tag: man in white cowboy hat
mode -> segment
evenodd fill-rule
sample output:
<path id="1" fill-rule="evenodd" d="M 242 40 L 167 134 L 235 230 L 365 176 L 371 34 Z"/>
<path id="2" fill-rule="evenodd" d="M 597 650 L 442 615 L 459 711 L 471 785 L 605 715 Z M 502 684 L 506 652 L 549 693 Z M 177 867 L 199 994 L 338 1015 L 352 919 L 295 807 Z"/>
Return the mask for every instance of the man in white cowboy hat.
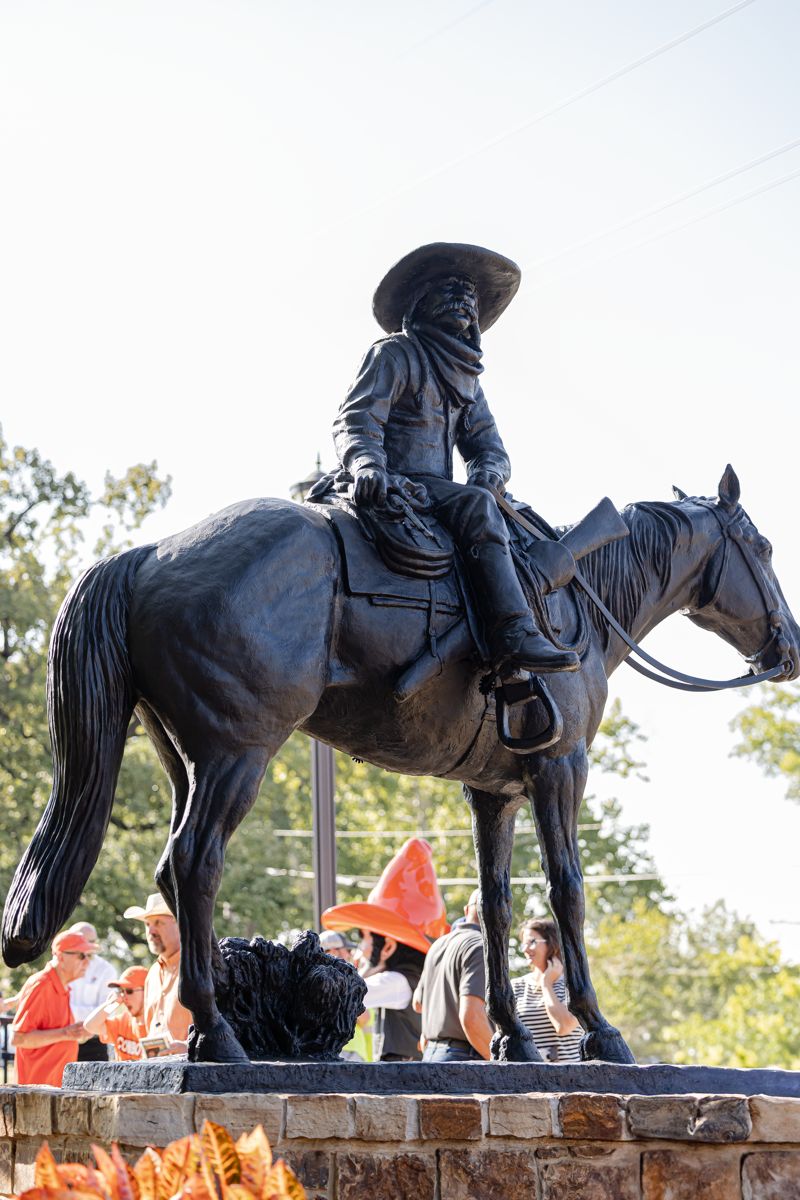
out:
<path id="1" fill-rule="evenodd" d="M 482 371 L 481 334 L 497 320 L 519 288 L 520 270 L 511 260 L 479 246 L 435 242 L 412 251 L 391 268 L 376 290 L 372 312 L 389 337 L 372 345 L 334 423 L 334 439 L 342 470 L 336 480 L 337 490 L 349 483 L 355 504 L 381 508 L 392 490 L 430 507 L 438 520 L 449 530 L 461 552 L 482 615 L 492 668 L 504 675 L 523 668 L 539 673 L 577 669 L 580 661 L 573 651 L 556 649 L 536 627 L 514 568 L 506 526 L 491 492 L 504 489 L 511 465 L 479 382 Z M 467 485 L 453 481 L 453 448 L 466 463 Z"/>
<path id="2" fill-rule="evenodd" d="M 148 1037 L 162 1036 L 167 1044 L 164 1052 L 171 1054 L 185 1052 L 192 1015 L 178 1000 L 178 985 L 180 961 L 180 935 L 177 921 L 160 893 L 148 894 L 144 907 L 132 906 L 125 910 L 124 917 L 144 921 L 148 947 L 157 958 L 148 972 L 144 987 L 144 1017 Z"/>

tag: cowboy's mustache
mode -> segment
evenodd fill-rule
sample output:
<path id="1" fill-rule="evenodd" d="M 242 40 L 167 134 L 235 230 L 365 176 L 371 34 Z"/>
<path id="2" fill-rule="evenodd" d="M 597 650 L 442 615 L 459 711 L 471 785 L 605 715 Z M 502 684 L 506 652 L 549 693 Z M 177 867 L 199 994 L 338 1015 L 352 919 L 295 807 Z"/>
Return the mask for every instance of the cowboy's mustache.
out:
<path id="1" fill-rule="evenodd" d="M 468 297 L 462 297 L 444 301 L 435 308 L 433 314 L 435 318 L 452 312 L 459 312 L 463 311 L 474 318 L 477 316 L 477 306 L 474 300 Z"/>

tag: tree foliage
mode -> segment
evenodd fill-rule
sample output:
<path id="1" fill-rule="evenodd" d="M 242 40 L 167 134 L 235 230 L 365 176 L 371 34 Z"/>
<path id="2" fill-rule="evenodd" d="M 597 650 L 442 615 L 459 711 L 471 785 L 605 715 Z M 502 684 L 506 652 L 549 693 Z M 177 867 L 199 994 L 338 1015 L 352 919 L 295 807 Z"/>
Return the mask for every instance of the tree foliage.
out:
<path id="1" fill-rule="evenodd" d="M 735 916 L 720 901 L 694 919 L 677 911 L 664 911 L 637 900 L 628 919 L 621 913 L 607 914 L 590 932 L 589 943 L 593 979 L 608 1018 L 620 1027 L 639 1061 L 663 1061 L 734 1067 L 778 1067 L 796 1070 L 800 1065 L 800 1027 L 796 1019 L 800 988 L 800 967 L 783 964 L 777 943 L 763 939 L 752 924 Z"/>
<path id="2" fill-rule="evenodd" d="M 733 751 L 736 756 L 749 758 L 758 764 L 768 776 L 780 778 L 785 782 L 787 798 L 800 802 L 800 687 L 769 684 L 762 686 L 760 701 L 741 712 L 732 723 L 732 728 L 740 737 Z"/>
<path id="3" fill-rule="evenodd" d="M 104 520 L 95 552 L 111 553 L 129 544 L 129 536 L 152 510 L 169 500 L 170 480 L 158 478 L 156 463 L 135 465 L 119 480 L 107 474 L 103 495 L 94 501 L 85 484 L 71 472 L 62 474 L 36 451 L 8 445 L 0 432 L 0 735 L 0 881 L 5 895 L 11 874 L 47 800 L 50 791 L 51 767 L 46 710 L 46 661 L 49 632 L 66 591 L 86 558 L 86 537 Z M 132 805 L 139 811 L 155 783 L 155 766 L 142 746 L 128 756 L 113 821 L 134 827 L 134 814 L 126 811 Z"/>

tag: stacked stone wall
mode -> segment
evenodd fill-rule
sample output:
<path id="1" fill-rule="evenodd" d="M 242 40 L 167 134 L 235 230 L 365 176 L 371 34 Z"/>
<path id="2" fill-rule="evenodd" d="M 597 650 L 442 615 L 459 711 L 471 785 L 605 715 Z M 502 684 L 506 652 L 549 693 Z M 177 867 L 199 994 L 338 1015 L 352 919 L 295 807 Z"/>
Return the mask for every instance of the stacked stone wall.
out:
<path id="1" fill-rule="evenodd" d="M 275 1151 L 296 1170 L 312 1200 L 566 1200 L 800 1200 L 800 1099 L 695 1095 L 652 1097 L 581 1093 L 471 1096 L 81 1094 L 42 1088 L 0 1088 L 0 1193 L 7 1196 L 32 1186 L 34 1156 L 45 1137 L 58 1159 L 89 1160 L 92 1141 L 107 1148 L 113 1140 L 132 1159 L 148 1144 L 161 1145 L 200 1128 L 206 1119 L 226 1125 L 235 1136 L 262 1123 Z"/>

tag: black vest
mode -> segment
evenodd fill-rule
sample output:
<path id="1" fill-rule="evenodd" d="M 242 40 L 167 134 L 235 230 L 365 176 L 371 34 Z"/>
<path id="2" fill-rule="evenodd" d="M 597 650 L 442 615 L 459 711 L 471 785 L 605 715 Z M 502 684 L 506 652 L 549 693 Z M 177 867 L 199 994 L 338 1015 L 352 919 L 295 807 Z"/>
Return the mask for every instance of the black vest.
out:
<path id="1" fill-rule="evenodd" d="M 373 1055 L 375 1062 L 387 1055 L 395 1055 L 420 1061 L 422 1056 L 418 1045 L 421 1035 L 421 1016 L 414 1012 L 410 1001 L 406 1008 L 401 1010 L 380 1008 L 375 1010 L 375 1030 L 373 1042 Z M 413 993 L 420 979 L 421 971 L 409 966 L 404 968 L 399 972 L 406 978 Z"/>

